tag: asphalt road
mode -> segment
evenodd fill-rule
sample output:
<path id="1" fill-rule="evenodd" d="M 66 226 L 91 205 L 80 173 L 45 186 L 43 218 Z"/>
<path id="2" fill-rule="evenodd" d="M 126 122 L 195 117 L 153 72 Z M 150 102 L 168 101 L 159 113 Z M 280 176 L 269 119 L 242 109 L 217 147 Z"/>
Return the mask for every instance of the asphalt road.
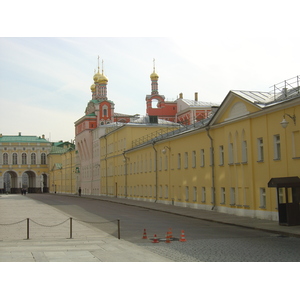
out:
<path id="1" fill-rule="evenodd" d="M 136 244 L 175 261 L 195 262 L 199 261 L 222 262 L 240 262 L 244 261 L 255 262 L 300 261 L 300 238 L 285 237 L 260 231 L 248 229 L 180 216 L 148 209 L 81 197 L 73 197 L 61 195 L 41 194 L 29 194 L 31 198 L 52 206 L 77 220 L 86 222 L 117 237 L 117 220 L 120 220 L 121 238 Z M 175 240 L 167 244 L 164 239 L 170 228 Z M 187 242 L 178 241 L 183 229 Z M 160 239 L 160 243 L 151 243 L 155 233 Z M 148 239 L 142 239 L 145 228 Z"/>

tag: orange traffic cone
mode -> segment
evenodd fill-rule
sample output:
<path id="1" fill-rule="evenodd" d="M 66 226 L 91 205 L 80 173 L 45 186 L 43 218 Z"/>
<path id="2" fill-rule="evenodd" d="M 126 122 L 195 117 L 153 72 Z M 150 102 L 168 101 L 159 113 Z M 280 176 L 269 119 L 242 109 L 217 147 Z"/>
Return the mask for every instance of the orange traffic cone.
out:
<path id="1" fill-rule="evenodd" d="M 169 228 L 169 236 L 171 240 L 173 238 L 172 234 L 172 230 L 173 229 Z"/>
<path id="2" fill-rule="evenodd" d="M 184 231 L 183 229 L 181 232 L 181 236 L 179 240 L 181 242 L 186 242 Z"/>
<path id="3" fill-rule="evenodd" d="M 168 230 L 166 237 L 166 243 L 171 243 L 170 237 L 170 233 Z"/>
<path id="4" fill-rule="evenodd" d="M 152 242 L 153 243 L 159 243 L 159 241 L 156 235 L 157 234 L 154 234 L 154 238 Z"/>
<path id="5" fill-rule="evenodd" d="M 144 229 L 143 238 L 143 239 L 147 239 L 146 229 Z"/>

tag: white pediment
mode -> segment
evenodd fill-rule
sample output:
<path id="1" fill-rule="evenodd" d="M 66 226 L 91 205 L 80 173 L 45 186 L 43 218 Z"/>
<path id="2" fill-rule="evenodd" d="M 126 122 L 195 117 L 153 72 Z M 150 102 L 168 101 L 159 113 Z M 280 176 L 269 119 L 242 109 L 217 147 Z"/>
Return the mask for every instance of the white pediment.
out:
<path id="1" fill-rule="evenodd" d="M 240 117 L 246 115 L 250 113 L 247 109 L 246 105 L 242 102 L 236 102 L 232 107 L 229 113 L 229 115 L 227 119 L 225 120 L 228 120 Z"/>

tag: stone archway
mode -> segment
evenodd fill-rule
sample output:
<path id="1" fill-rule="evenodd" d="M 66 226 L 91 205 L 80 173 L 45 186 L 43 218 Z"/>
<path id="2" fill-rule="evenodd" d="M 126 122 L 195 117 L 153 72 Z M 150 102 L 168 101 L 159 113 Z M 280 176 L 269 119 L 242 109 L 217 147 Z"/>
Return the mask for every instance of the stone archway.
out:
<path id="1" fill-rule="evenodd" d="M 36 193 L 41 192 L 41 188 L 39 187 L 37 187 L 37 179 L 36 174 L 32 171 L 25 171 L 22 175 L 22 187 L 26 189 L 28 193 Z"/>
<path id="2" fill-rule="evenodd" d="M 4 173 L 3 178 L 3 187 L 4 193 L 20 193 L 21 188 L 19 187 L 18 186 L 18 176 L 16 172 L 14 171 L 8 171 Z"/>

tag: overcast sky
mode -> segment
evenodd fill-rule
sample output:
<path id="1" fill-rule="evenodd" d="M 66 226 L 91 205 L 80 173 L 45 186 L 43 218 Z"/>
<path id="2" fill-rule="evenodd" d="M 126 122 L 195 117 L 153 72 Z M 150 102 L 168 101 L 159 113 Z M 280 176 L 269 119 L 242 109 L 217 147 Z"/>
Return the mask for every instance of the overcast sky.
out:
<path id="1" fill-rule="evenodd" d="M 44 8 L 38 1 L 19 2 L 19 9 L 15 9 L 16 1 L 6 5 L 6 13 L 1 20 L 0 57 L 0 132 L 4 135 L 15 135 L 21 132 L 25 135 L 43 135 L 52 141 L 74 139 L 74 122 L 83 116 L 87 104 L 91 97 L 90 87 L 93 83 L 94 70 L 97 69 L 97 57 L 104 61 L 104 73 L 108 78 L 108 98 L 115 103 L 115 112 L 146 115 L 145 96 L 151 93 L 150 75 L 153 69 L 153 58 L 155 58 L 156 71 L 159 76 L 159 93 L 164 95 L 167 100 L 175 100 L 181 92 L 186 99 L 194 99 L 194 93 L 198 92 L 199 100 L 220 104 L 230 90 L 244 90 L 269 91 L 271 86 L 287 79 L 300 75 L 300 40 L 299 13 L 297 1 L 217 1 L 152 1 L 148 2 L 128 0 L 123 2 L 110 0 L 108 4 L 87 0 L 82 8 L 72 1 L 68 1 L 58 10 L 56 6 Z M 28 14 L 29 3 L 34 4 L 35 10 Z"/>

